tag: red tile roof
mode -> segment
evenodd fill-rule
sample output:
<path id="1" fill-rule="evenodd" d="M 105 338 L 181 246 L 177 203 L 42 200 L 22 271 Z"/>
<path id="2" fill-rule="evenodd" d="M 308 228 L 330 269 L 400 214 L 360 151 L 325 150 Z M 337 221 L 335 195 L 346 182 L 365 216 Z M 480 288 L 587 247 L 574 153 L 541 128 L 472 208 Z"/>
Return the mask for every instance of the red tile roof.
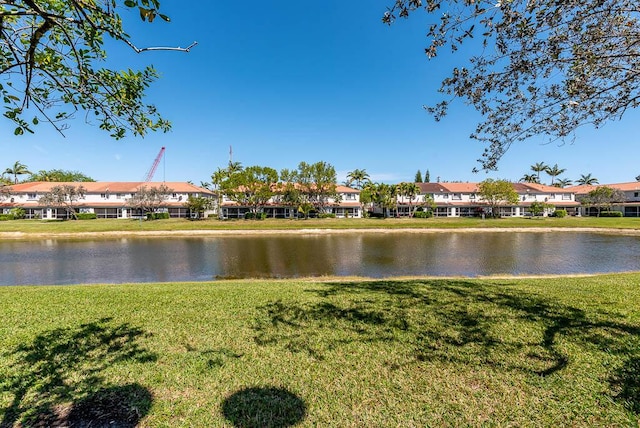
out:
<path id="1" fill-rule="evenodd" d="M 9 186 L 12 193 L 25 193 L 48 192 L 55 186 L 60 185 L 66 185 L 83 186 L 87 193 L 134 193 L 142 187 L 159 187 L 163 185 L 167 186 L 172 192 L 179 193 L 201 193 L 213 195 L 213 192 L 201 187 L 185 182 L 64 182 L 28 182 Z"/>
<path id="2" fill-rule="evenodd" d="M 640 191 L 640 182 L 636 181 L 634 182 L 616 183 L 610 184 L 588 185 L 579 185 L 566 188 L 577 194 L 586 194 L 595 189 L 599 187 L 608 187 L 619 190 L 624 191 Z"/>

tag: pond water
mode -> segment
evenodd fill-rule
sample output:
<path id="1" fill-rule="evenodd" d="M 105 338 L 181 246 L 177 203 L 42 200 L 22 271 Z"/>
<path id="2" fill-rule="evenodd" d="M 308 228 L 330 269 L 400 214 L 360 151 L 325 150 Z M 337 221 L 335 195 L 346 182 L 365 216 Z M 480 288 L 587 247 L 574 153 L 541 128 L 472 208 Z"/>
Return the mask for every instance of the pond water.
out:
<path id="1" fill-rule="evenodd" d="M 504 274 L 519 275 L 602 273 L 640 270 L 640 237 L 591 233 L 557 232 L 473 232 L 421 233 L 396 232 L 386 234 L 368 233 L 268 236 L 235 236 L 188 238 L 130 238 L 95 240 L 48 239 L 35 241 L 0 241 L 0 285 L 148 282 L 213 280 L 219 278 L 289 278 L 313 276 L 350 276 L 382 277 L 423 275 L 436 276 L 464 276 L 469 277 Z"/>

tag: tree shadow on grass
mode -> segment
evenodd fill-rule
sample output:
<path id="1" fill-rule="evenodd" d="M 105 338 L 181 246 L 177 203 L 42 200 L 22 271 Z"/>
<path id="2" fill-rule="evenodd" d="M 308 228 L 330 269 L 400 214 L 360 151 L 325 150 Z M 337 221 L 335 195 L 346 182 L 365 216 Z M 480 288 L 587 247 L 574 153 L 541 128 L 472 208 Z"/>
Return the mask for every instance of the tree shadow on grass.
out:
<path id="1" fill-rule="evenodd" d="M 227 397 L 222 404 L 222 412 L 225 418 L 231 422 L 235 427 L 248 428 L 271 428 L 292 426 L 302 421 L 306 415 L 306 404 L 301 398 L 285 389 L 273 387 L 249 387 L 241 390 Z"/>
<path id="2" fill-rule="evenodd" d="M 546 377 L 566 369 L 573 362 L 563 346 L 567 343 L 577 346 L 584 352 L 598 352 L 616 355 L 626 366 L 611 377 L 612 395 L 624 402 L 626 407 L 637 413 L 640 409 L 639 383 L 640 369 L 640 326 L 632 324 L 620 316 L 600 308 L 585 310 L 551 298 L 521 291 L 505 283 L 482 283 L 460 280 L 427 280 L 423 281 L 377 281 L 322 284 L 320 289 L 310 290 L 318 296 L 300 303 L 277 301 L 261 307 L 254 326 L 256 343 L 265 346 L 282 346 L 293 352 L 305 352 L 319 360 L 334 349 L 349 343 L 389 342 L 413 356 L 415 361 L 431 361 L 490 366 L 502 371 L 519 371 L 529 375 Z"/>
<path id="3" fill-rule="evenodd" d="M 0 390 L 11 397 L 8 405 L 3 410 L 0 427 L 11 427 L 17 424 L 24 426 L 52 426 L 93 427 L 98 426 L 133 427 L 149 410 L 152 400 L 150 392 L 139 384 L 110 385 L 104 376 L 104 370 L 115 364 L 128 361 L 144 363 L 156 361 L 156 355 L 141 347 L 137 341 L 148 333 L 127 324 L 114 325 L 109 317 L 97 321 L 70 328 L 60 328 L 43 332 L 34 338 L 31 343 L 19 345 L 14 349 L 2 353 L 2 358 L 10 362 L 0 375 Z"/>

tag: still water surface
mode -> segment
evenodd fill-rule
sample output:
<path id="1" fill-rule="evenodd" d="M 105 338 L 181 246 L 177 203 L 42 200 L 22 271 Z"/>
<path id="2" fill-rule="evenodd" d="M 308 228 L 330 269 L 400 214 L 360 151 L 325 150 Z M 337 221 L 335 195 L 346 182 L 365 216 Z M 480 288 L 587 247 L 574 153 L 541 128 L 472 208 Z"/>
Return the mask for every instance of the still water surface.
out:
<path id="1" fill-rule="evenodd" d="M 38 241 L 0 241 L 0 285 L 31 284 L 117 283 L 130 282 L 198 281 L 220 278 L 335 276 L 354 275 L 372 277 L 384 277 L 409 275 L 455 276 L 550 274 L 567 274 L 636 271 L 640 270 L 640 237 L 587 233 L 484 232 L 480 233 L 451 232 L 427 234 L 398 232 L 389 234 L 363 233 L 278 236 L 253 236 L 190 238 L 131 238 L 96 240 L 77 240 L 49 239 Z"/>

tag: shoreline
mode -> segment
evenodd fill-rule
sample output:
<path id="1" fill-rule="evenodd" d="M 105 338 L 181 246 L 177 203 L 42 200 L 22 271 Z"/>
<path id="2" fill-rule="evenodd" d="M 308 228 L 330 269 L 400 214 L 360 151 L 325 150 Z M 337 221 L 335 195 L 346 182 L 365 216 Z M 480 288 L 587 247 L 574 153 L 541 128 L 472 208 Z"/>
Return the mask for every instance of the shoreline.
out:
<path id="1" fill-rule="evenodd" d="M 290 235 L 319 235 L 342 234 L 390 234 L 411 233 L 428 234 L 451 233 L 486 233 L 490 232 L 501 233 L 511 232 L 522 233 L 552 233 L 556 232 L 565 233 L 569 232 L 578 233 L 597 233 L 636 236 L 640 236 L 640 229 L 629 229 L 582 227 L 514 227 L 474 228 L 363 228 L 345 229 L 323 228 L 293 229 L 235 229 L 213 230 L 208 229 L 192 230 L 126 231 L 68 232 L 0 232 L 0 240 L 12 240 L 61 239 L 119 238 L 136 237 L 143 238 L 166 237 L 178 238 L 185 237 L 218 237 L 241 236 Z"/>

